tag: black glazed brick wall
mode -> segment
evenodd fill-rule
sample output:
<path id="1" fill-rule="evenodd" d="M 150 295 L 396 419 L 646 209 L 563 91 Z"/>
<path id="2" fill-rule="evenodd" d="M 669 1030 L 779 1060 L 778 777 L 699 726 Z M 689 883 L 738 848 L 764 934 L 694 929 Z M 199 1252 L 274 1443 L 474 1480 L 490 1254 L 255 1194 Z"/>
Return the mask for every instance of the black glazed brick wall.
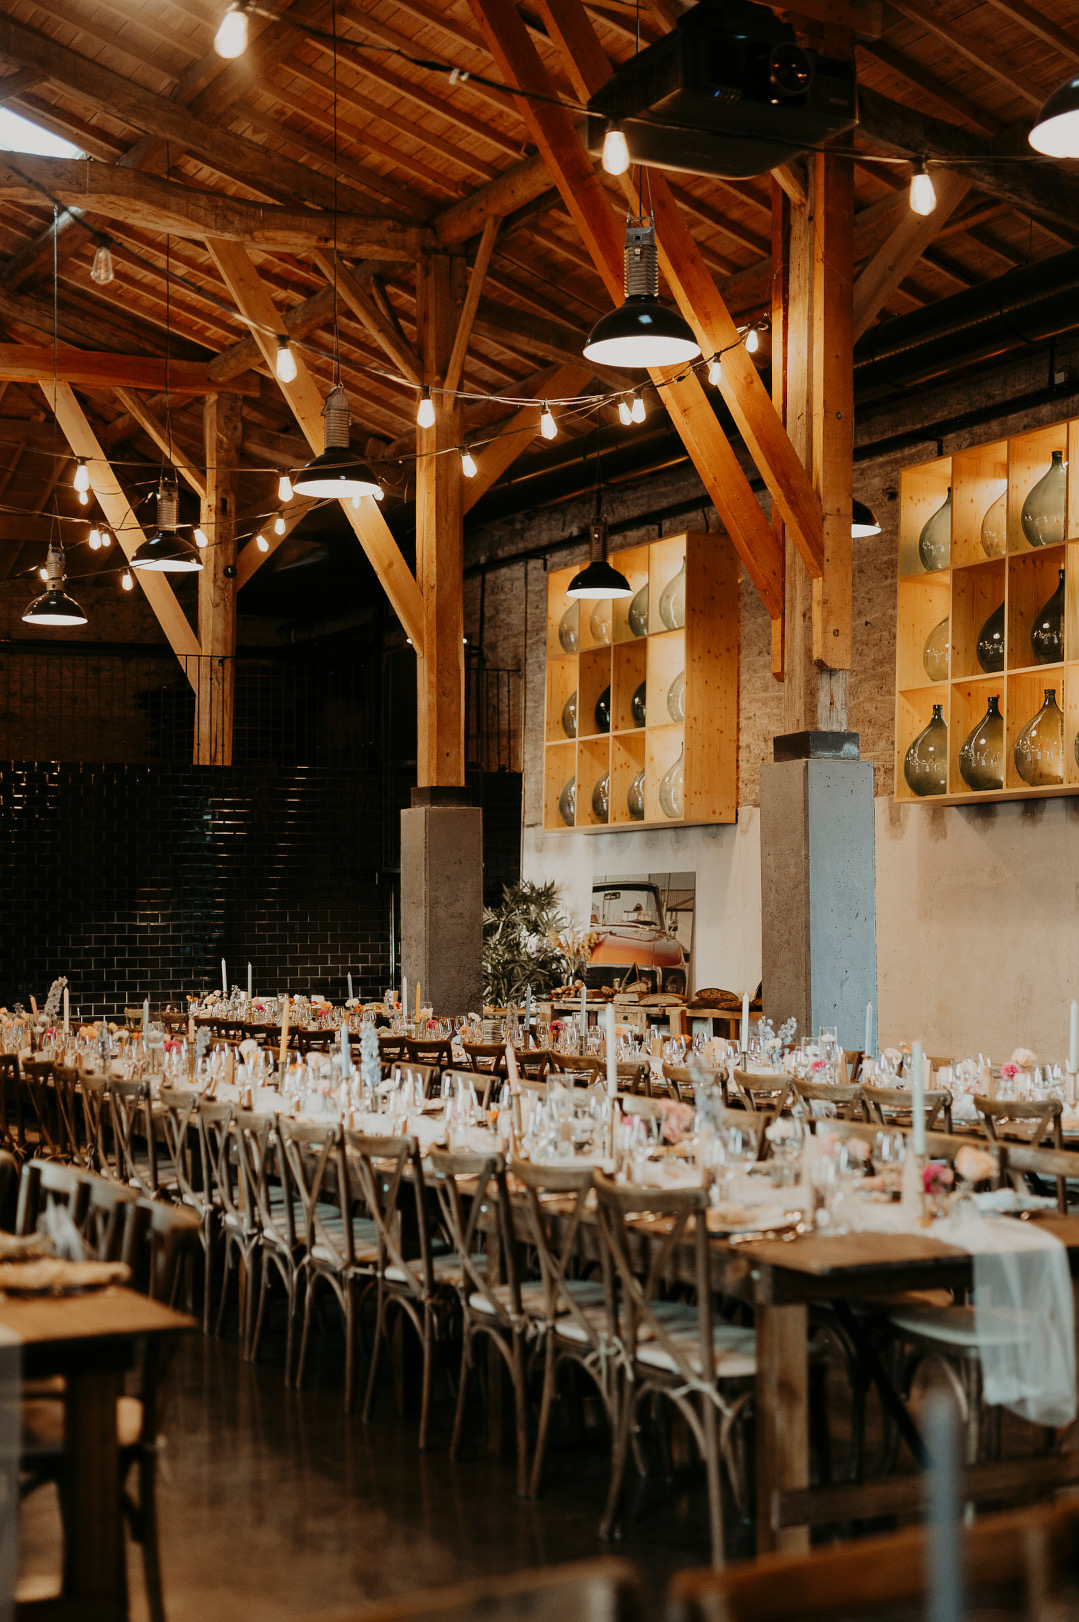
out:
<path id="1" fill-rule="evenodd" d="M 250 959 L 256 991 L 344 995 L 350 971 L 357 996 L 376 996 L 388 982 L 391 897 L 397 875 L 381 868 L 397 849 L 397 804 L 378 773 L 312 768 L 203 768 L 191 766 L 0 763 L 0 1005 L 44 996 L 53 977 L 68 974 L 74 1005 L 85 1015 L 114 1012 L 149 995 L 155 1004 L 220 983 L 220 958 L 227 960 L 230 983 L 244 984 Z M 521 777 L 491 773 L 473 786 L 484 809 L 485 888 L 495 893 L 519 875 Z M 407 804 L 407 783 L 395 789 Z"/>
<path id="2" fill-rule="evenodd" d="M 357 995 L 372 995 L 385 984 L 389 961 L 390 887 L 378 870 L 384 846 L 381 781 L 377 774 L 301 768 L 249 769 L 0 762 L 0 861 L 4 926 L 0 946 L 0 1003 L 43 996 L 55 974 L 69 975 L 73 1003 L 85 1013 L 111 1012 L 148 994 L 155 1003 L 220 982 L 220 958 L 228 962 L 230 982 L 245 984 L 247 960 L 252 961 L 256 990 L 343 994 L 351 970 Z"/>

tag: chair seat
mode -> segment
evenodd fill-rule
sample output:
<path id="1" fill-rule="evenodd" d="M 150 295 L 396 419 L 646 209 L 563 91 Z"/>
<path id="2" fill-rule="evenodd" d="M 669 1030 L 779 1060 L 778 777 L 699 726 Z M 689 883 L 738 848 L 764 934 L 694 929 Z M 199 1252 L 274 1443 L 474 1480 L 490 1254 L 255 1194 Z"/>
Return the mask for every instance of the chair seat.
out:
<path id="1" fill-rule="evenodd" d="M 531 1318 L 544 1318 L 546 1313 L 546 1299 L 544 1285 L 539 1281 L 525 1281 L 519 1288 L 522 1310 Z M 491 1315 L 496 1311 L 490 1296 L 494 1297 L 500 1307 L 508 1313 L 511 1309 L 511 1291 L 509 1285 L 489 1286 L 489 1296 L 476 1291 L 469 1298 L 469 1305 L 476 1310 Z M 587 1280 L 567 1280 L 564 1287 L 582 1306 L 602 1306 L 604 1299 L 603 1285 Z M 570 1311 L 568 1304 L 558 1303 L 558 1317 Z"/>
<path id="2" fill-rule="evenodd" d="M 1030 1328 L 1018 1315 L 998 1308 L 979 1315 L 977 1320 L 974 1306 L 951 1306 L 944 1307 L 929 1306 L 905 1308 L 889 1314 L 889 1323 L 901 1332 L 966 1350 L 977 1350 L 979 1345 L 990 1344 L 1004 1345 L 1018 1342 L 1026 1338 Z"/>
<path id="3" fill-rule="evenodd" d="M 432 1267 L 436 1283 L 440 1285 L 458 1285 L 464 1277 L 464 1272 L 460 1257 L 456 1252 L 449 1252 L 432 1258 Z M 409 1283 L 405 1270 L 394 1264 L 386 1267 L 384 1277 L 389 1283 Z M 417 1272 L 412 1275 L 412 1281 L 420 1276 L 420 1258 L 415 1258 Z M 480 1258 L 480 1272 L 484 1269 Z"/>
<path id="4" fill-rule="evenodd" d="M 311 1259 L 332 1266 L 339 1266 L 346 1249 L 345 1224 L 339 1215 L 324 1219 L 320 1214 L 318 1220 L 325 1238 L 317 1237 L 310 1250 Z M 378 1236 L 376 1224 L 371 1219 L 356 1219 L 352 1224 L 354 1261 L 363 1266 L 374 1266 L 378 1259 Z M 336 1214 L 336 1206 L 331 1208 Z"/>
<path id="5" fill-rule="evenodd" d="M 756 1371 L 755 1332 L 752 1328 L 733 1325 L 717 1318 L 713 1323 L 714 1378 L 721 1380 L 755 1377 Z M 664 1332 L 686 1363 L 695 1367 L 699 1342 L 698 1313 L 696 1307 L 673 1303 L 660 1303 L 672 1309 L 662 1315 L 661 1322 Z M 646 1367 L 677 1374 L 680 1368 L 673 1355 L 658 1341 L 651 1339 L 638 1343 L 636 1358 L 638 1362 Z"/>
<path id="6" fill-rule="evenodd" d="M 22 1457 L 29 1462 L 61 1453 L 63 1449 L 65 1406 L 61 1400 L 37 1397 L 22 1402 Z M 143 1421 L 143 1404 L 138 1398 L 124 1395 L 117 1400 L 116 1420 L 118 1445 L 122 1449 L 134 1447 L 139 1442 Z"/>

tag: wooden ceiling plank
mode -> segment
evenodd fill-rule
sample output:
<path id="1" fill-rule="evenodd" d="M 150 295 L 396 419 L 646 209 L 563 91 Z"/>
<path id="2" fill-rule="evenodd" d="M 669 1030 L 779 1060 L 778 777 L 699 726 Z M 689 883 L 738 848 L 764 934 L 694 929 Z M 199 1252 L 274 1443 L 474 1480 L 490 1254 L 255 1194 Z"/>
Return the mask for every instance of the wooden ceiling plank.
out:
<path id="1" fill-rule="evenodd" d="M 359 278 L 338 258 L 336 268 L 332 256 L 322 251 L 312 256 L 331 286 L 336 282 L 339 297 L 376 341 L 383 351 L 403 373 L 408 380 L 419 386 L 422 379 L 422 369 L 418 358 L 396 331 L 361 284 Z"/>
<path id="2" fill-rule="evenodd" d="M 73 453 L 85 459 L 90 473 L 91 488 L 105 518 L 128 559 L 132 557 L 143 536 L 130 503 L 74 391 L 66 381 L 55 387 L 55 412 L 57 420 Z M 154 571 L 135 570 L 134 574 L 174 653 L 187 670 L 186 660 L 200 655 L 199 643 L 166 577 Z M 49 409 L 53 409 L 54 387 L 50 373 L 46 373 L 38 380 Z"/>
<path id="3" fill-rule="evenodd" d="M 821 502 L 759 375 L 662 174 L 654 171 L 650 177 L 652 213 L 663 273 L 684 317 L 693 326 L 704 354 L 723 352 L 720 390 L 757 467 L 780 510 L 787 529 L 810 573 L 818 578 L 822 566 L 823 544 Z M 580 0 L 539 0 L 541 13 L 560 49 L 577 93 L 584 99 L 605 83 L 611 69 Z M 635 195 L 630 175 L 622 177 L 628 204 L 632 209 Z M 472 0 L 473 6 L 487 4 L 489 0 Z M 769 530 L 769 546 L 776 544 Z"/>
<path id="4" fill-rule="evenodd" d="M 990 4 L 1005 15 L 1019 23 L 1051 46 L 1069 62 L 1079 65 L 1079 38 L 1058 25 L 1024 0 L 989 0 Z"/>
<path id="5" fill-rule="evenodd" d="M 921 216 L 908 209 L 908 213 L 856 278 L 853 297 L 853 336 L 856 341 L 876 319 L 893 290 L 898 287 L 939 233 L 939 228 L 969 192 L 971 183 L 967 177 L 953 171 L 940 171 L 935 178 L 937 204 L 931 216 Z"/>
<path id="6" fill-rule="evenodd" d="M 1000 129 L 999 122 L 975 103 L 939 79 L 921 64 L 893 49 L 883 41 L 878 40 L 871 43 L 859 41 L 857 47 L 864 55 L 897 75 L 949 111 L 958 115 L 986 135 L 992 136 Z"/>
<path id="7" fill-rule="evenodd" d="M 180 474 L 203 501 L 206 497 L 207 485 L 206 476 L 182 455 L 171 435 L 148 408 L 138 393 L 131 389 L 120 387 L 113 391 L 118 401 L 154 443 L 170 460 Z"/>
<path id="8" fill-rule="evenodd" d="M 759 504 L 695 374 L 675 382 L 675 375 L 657 370 L 652 379 L 663 391 L 664 403 L 771 617 L 782 613 L 782 558 Z M 560 107 L 522 98 L 522 113 L 609 292 L 619 302 L 622 296 L 622 232 L 570 119 Z M 470 0 L 472 10 L 505 77 L 525 90 L 549 97 L 552 84 L 512 0 Z"/>
<path id="9" fill-rule="evenodd" d="M 417 648 L 422 648 L 424 618 L 420 590 L 375 502 L 364 498 L 358 510 L 348 501 L 338 503 L 357 536 L 408 636 Z M 239 310 L 250 320 L 260 324 L 252 329 L 267 365 L 274 365 L 275 343 L 268 334 L 280 330 L 280 317 L 249 256 L 241 245 L 212 239 L 206 245 Z M 296 355 L 297 377 L 293 382 L 278 385 L 313 451 L 320 452 L 323 446 L 322 399 L 302 356 Z"/>
<path id="10" fill-rule="evenodd" d="M 499 221 L 490 217 L 485 224 L 471 272 L 464 301 L 459 316 L 444 384 L 445 390 L 454 391 L 459 387 L 463 373 L 465 360 L 481 293 L 493 252 Z"/>
<path id="11" fill-rule="evenodd" d="M 978 40 L 942 19 L 936 10 L 928 10 L 914 0 L 889 0 L 892 7 L 902 15 L 928 29 L 985 72 L 1039 108 L 1048 92 L 1017 69 L 983 49 Z"/>

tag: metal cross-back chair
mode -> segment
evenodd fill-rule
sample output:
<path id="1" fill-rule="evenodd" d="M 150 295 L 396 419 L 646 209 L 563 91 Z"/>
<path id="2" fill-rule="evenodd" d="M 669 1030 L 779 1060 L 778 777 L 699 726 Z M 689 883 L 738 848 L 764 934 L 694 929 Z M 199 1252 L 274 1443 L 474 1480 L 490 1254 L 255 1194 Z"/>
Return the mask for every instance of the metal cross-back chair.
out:
<path id="1" fill-rule="evenodd" d="M 363 1412 L 365 1423 L 371 1418 L 382 1343 L 389 1339 L 388 1318 L 394 1308 L 414 1329 L 422 1349 L 422 1380 L 418 1447 L 426 1449 L 434 1348 L 450 1312 L 457 1310 L 456 1283 L 462 1267 L 456 1255 L 435 1255 L 434 1238 L 418 1142 L 413 1137 L 378 1137 L 346 1130 L 345 1143 L 358 1188 L 373 1219 L 378 1235 L 376 1326 Z M 412 1224 L 404 1204 L 411 1195 Z"/>
<path id="2" fill-rule="evenodd" d="M 883 1127 L 911 1125 L 913 1095 L 910 1088 L 884 1087 L 863 1083 L 860 1087 L 869 1120 Z M 952 1093 L 946 1089 L 928 1089 L 923 1092 L 926 1129 L 952 1133 Z"/>
<path id="3" fill-rule="evenodd" d="M 374 1221 L 356 1216 L 349 1167 L 340 1125 L 309 1125 L 282 1117 L 279 1122 L 289 1169 L 303 1206 L 305 1246 L 300 1269 L 305 1282 L 304 1314 L 296 1379 L 296 1388 L 302 1387 L 316 1287 L 320 1282 L 329 1288 L 341 1310 L 345 1331 L 344 1412 L 353 1411 L 356 1341 L 361 1297 L 374 1285 L 378 1258 L 378 1236 Z M 336 1206 L 326 1197 L 331 1189 L 336 1193 Z"/>
<path id="4" fill-rule="evenodd" d="M 514 1394 L 517 1459 L 516 1484 L 519 1496 L 527 1492 L 528 1415 L 524 1345 L 527 1325 L 522 1306 L 504 1162 L 502 1155 L 453 1154 L 432 1149 L 427 1156 L 446 1234 L 462 1268 L 456 1283 L 463 1323 L 462 1352 L 457 1404 L 450 1450 L 451 1459 L 460 1453 L 475 1340 L 481 1335 L 495 1347 L 511 1378 Z"/>
<path id="5" fill-rule="evenodd" d="M 609 1340 L 609 1267 L 604 1253 L 602 1280 L 574 1276 L 579 1254 L 580 1224 L 592 1185 L 591 1169 L 512 1161 L 509 1174 L 523 1186 L 528 1238 L 535 1250 L 540 1276 L 539 1285 L 527 1283 L 521 1285 L 522 1304 L 543 1343 L 544 1367 L 540 1409 L 529 1484 L 530 1496 L 536 1497 L 541 1482 L 552 1407 L 556 1394 L 559 1369 L 568 1361 L 583 1369 L 595 1384 L 613 1432 L 616 1421 L 619 1368 L 615 1348 Z"/>
<path id="6" fill-rule="evenodd" d="M 179 1202 L 197 1217 L 199 1224 L 199 1244 L 203 1254 L 203 1290 L 202 1327 L 204 1333 L 210 1333 L 214 1251 L 218 1234 L 219 1202 L 216 1198 L 206 1135 L 199 1125 L 200 1097 L 196 1091 L 162 1086 L 160 1090 L 161 1120 L 166 1148 L 176 1173 Z M 189 1299 L 193 1298 L 193 1282 Z"/>
<path id="7" fill-rule="evenodd" d="M 287 1330 L 284 1379 L 286 1389 L 292 1384 L 296 1326 L 299 1314 L 301 1271 L 304 1248 L 304 1207 L 291 1174 L 275 1116 L 240 1111 L 235 1122 L 248 1168 L 247 1175 L 258 1216 L 260 1262 L 257 1312 L 250 1350 L 251 1361 L 257 1360 L 263 1330 L 271 1277 L 276 1272 L 286 1292 Z"/>
<path id="8" fill-rule="evenodd" d="M 712 1311 L 706 1216 L 710 1197 L 704 1188 L 655 1191 L 620 1185 L 595 1172 L 601 1236 L 619 1287 L 608 1333 L 621 1341 L 628 1374 L 621 1387 L 612 1453 L 612 1475 L 599 1535 L 610 1537 L 619 1509 L 628 1451 L 638 1409 L 643 1399 L 656 1395 L 673 1402 L 687 1422 L 705 1464 L 712 1562 L 720 1566 L 724 1559 L 721 1464 L 725 1464 L 737 1503 L 746 1507 L 744 1469 L 736 1447 L 737 1432 L 752 1402 L 756 1369 L 755 1331 L 717 1318 Z M 696 1304 L 666 1301 L 658 1294 L 679 1247 L 690 1245 Z M 633 1222 L 644 1217 L 652 1242 L 643 1276 Z"/>
<path id="9" fill-rule="evenodd" d="M 974 1104 L 984 1136 L 991 1142 L 1010 1141 L 1025 1143 L 1037 1148 L 1048 1142 L 1057 1150 L 1063 1147 L 1062 1123 L 1063 1103 L 1058 1097 L 1033 1100 L 1011 1100 L 975 1095 Z M 1067 1210 L 1067 1179 L 1057 1176 L 1056 1185 L 1058 1209 L 1064 1214 Z M 1012 1181 L 1017 1190 L 1024 1187 L 1025 1179 L 1022 1173 L 1012 1173 Z"/>

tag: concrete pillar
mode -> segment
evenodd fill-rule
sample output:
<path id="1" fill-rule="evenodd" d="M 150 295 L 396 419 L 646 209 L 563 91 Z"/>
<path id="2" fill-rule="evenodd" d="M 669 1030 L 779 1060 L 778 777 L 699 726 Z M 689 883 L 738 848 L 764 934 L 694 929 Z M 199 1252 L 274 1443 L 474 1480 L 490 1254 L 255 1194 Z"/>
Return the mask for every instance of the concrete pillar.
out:
<path id="1" fill-rule="evenodd" d="M 402 970 L 408 980 L 410 1003 L 417 980 L 421 982 L 424 1002 L 442 1017 L 482 1010 L 482 975 L 481 968 L 483 879 L 482 812 L 469 802 L 467 789 L 414 788 L 411 809 L 401 812 L 401 902 Z"/>
<path id="2" fill-rule="evenodd" d="M 860 1049 L 864 1044 L 866 1003 L 873 1003 L 875 1047 L 876 981 L 874 811 L 872 762 L 860 760 L 856 733 L 802 732 L 774 739 L 774 762 L 762 765 L 760 799 L 764 1011 L 776 1027 L 793 1014 L 798 1020 L 798 1033 L 815 1035 L 820 1026 L 837 1026 L 841 1046 Z"/>

